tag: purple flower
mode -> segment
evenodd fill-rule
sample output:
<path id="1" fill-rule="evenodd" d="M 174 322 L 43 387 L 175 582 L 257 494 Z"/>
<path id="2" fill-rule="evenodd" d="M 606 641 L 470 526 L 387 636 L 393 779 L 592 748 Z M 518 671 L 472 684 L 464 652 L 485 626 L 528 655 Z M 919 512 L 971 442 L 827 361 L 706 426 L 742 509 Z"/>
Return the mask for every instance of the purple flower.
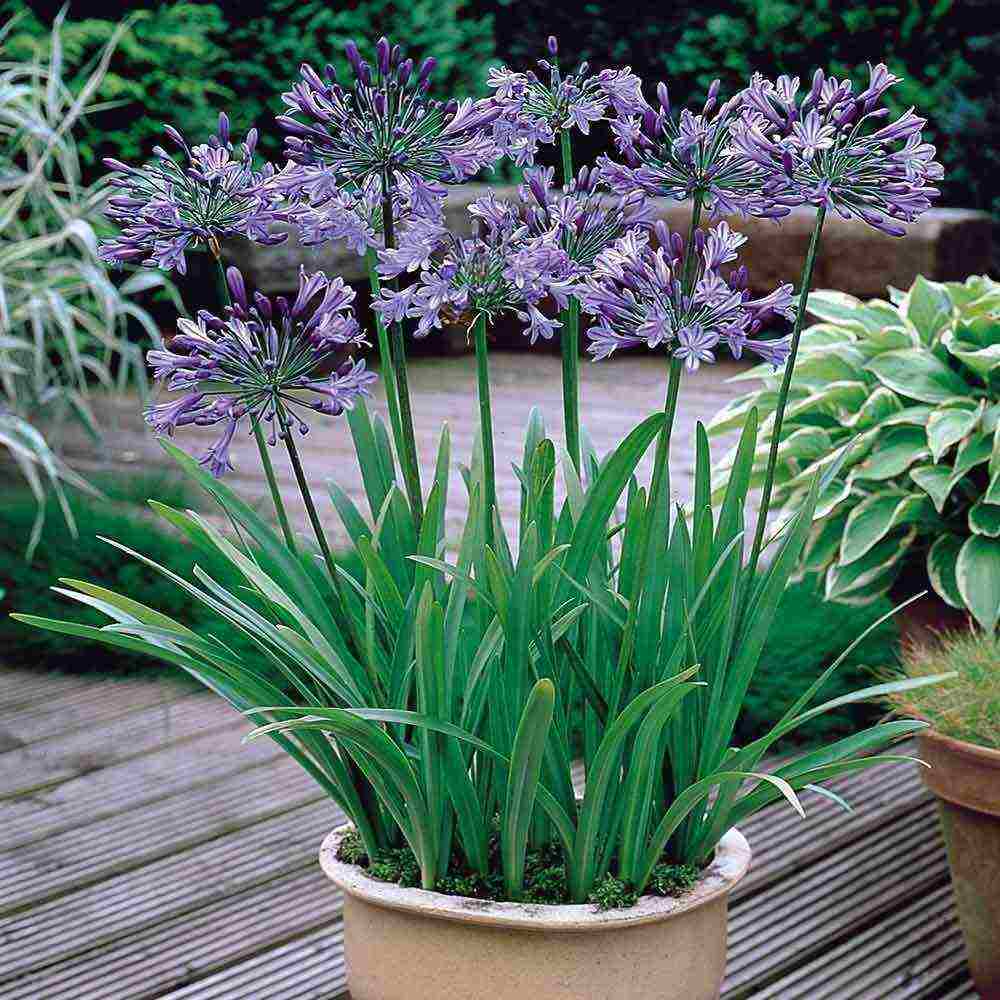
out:
<path id="1" fill-rule="evenodd" d="M 633 229 L 597 257 L 592 274 L 582 282 L 577 293 L 583 309 L 595 319 L 588 333 L 591 342 L 588 350 L 596 360 L 608 357 L 617 349 L 643 345 L 652 348 L 664 344 L 693 371 L 703 362 L 714 362 L 716 346 L 723 340 L 738 358 L 745 347 L 753 350 L 778 366 L 788 353 L 788 342 L 752 339 L 775 315 L 793 319 L 792 285 L 784 285 L 761 299 L 751 299 L 744 267 L 722 274 L 721 266 L 735 262 L 744 237 L 723 222 L 707 232 L 698 229 L 690 254 L 682 237 L 658 221 L 655 230 L 659 247 L 652 248 L 648 232 Z"/>
<path id="2" fill-rule="evenodd" d="M 587 273 L 600 253 L 612 245 L 630 229 L 636 227 L 650 228 L 654 220 L 653 211 L 640 190 L 617 196 L 612 193 L 600 172 L 583 167 L 567 188 L 559 190 L 553 186 L 554 170 L 550 168 L 533 168 L 525 171 L 524 182 L 519 188 L 523 214 L 530 231 L 537 236 L 552 234 L 570 259 L 578 276 Z"/>
<path id="3" fill-rule="evenodd" d="M 495 162 L 501 154 L 494 141 L 494 125 L 503 107 L 493 99 L 442 103 L 426 96 L 436 61 L 427 58 L 415 74 L 413 60 L 403 60 L 400 46 L 391 46 L 383 37 L 376 46 L 376 66 L 363 61 L 354 42 L 345 46 L 355 79 L 348 86 L 338 82 L 333 66 L 327 66 L 322 77 L 307 63 L 301 67 L 301 78 L 282 99 L 291 112 L 277 119 L 287 133 L 286 148 L 289 159 L 301 165 L 326 167 L 339 187 L 363 186 L 370 178 L 395 184 L 409 184 L 411 192 L 419 182 L 459 182 Z"/>
<path id="4" fill-rule="evenodd" d="M 657 88 L 657 108 L 650 107 L 639 92 L 634 107 L 617 108 L 618 114 L 611 127 L 616 147 L 626 162 L 616 163 L 605 156 L 600 158 L 599 165 L 607 181 L 615 190 L 625 193 L 638 189 L 650 195 L 682 199 L 699 194 L 707 210 L 714 216 L 739 213 L 744 217 L 778 218 L 788 213 L 788 207 L 773 200 L 761 191 L 768 174 L 734 143 L 733 126 L 740 120 L 742 97 L 738 96 L 717 107 L 718 81 L 714 81 L 699 115 L 684 109 L 676 116 L 672 110 L 666 85 L 661 82 Z"/>
<path id="5" fill-rule="evenodd" d="M 526 325 L 531 341 L 551 337 L 560 324 L 545 317 L 538 307 L 550 295 L 563 306 L 574 283 L 573 263 L 559 242 L 555 230 L 535 234 L 520 218 L 515 206 L 499 201 L 490 193 L 474 202 L 468 210 L 479 226 L 475 237 L 460 239 L 441 226 L 428 223 L 413 226 L 396 249 L 380 251 L 380 273 L 389 278 L 407 272 L 417 272 L 417 282 L 400 291 L 382 289 L 382 299 L 373 305 L 388 322 L 405 316 L 418 319 L 415 335 L 421 337 L 449 322 L 471 323 L 479 315 L 491 322 L 503 312 L 513 313 Z"/>
<path id="6" fill-rule="evenodd" d="M 282 216 L 297 229 L 299 242 L 307 247 L 340 241 L 361 257 L 370 249 L 384 246 L 383 212 L 381 182 L 378 177 L 370 177 L 361 183 L 338 186 L 334 172 L 323 165 L 304 166 L 290 162 L 272 181 L 288 202 Z M 394 222 L 397 238 L 409 225 L 422 221 L 438 222 L 442 218 L 445 189 L 439 182 L 403 176 L 397 185 L 393 200 Z"/>
<path id="7" fill-rule="evenodd" d="M 186 163 L 179 163 L 160 147 L 155 148 L 153 161 L 140 169 L 109 158 L 103 162 L 113 171 L 109 184 L 117 191 L 107 202 L 107 216 L 122 227 L 122 235 L 100 246 L 101 259 L 118 265 L 127 262 L 186 273 L 186 251 L 206 246 L 217 255 L 220 240 L 237 234 L 269 246 L 284 241 L 286 234 L 271 234 L 270 226 L 281 217 L 277 209 L 281 195 L 268 185 L 274 171 L 270 164 L 255 170 L 252 160 L 257 140 L 256 130 L 251 130 L 243 144 L 236 148 L 231 142 L 227 115 L 220 114 L 218 133 L 205 144 L 191 147 L 177 130 L 166 125 L 166 133 L 182 151 Z"/>
<path id="8" fill-rule="evenodd" d="M 851 81 L 826 77 L 822 70 L 816 70 L 809 90 L 802 95 L 798 78 L 781 77 L 773 83 L 756 74 L 744 94 L 742 120 L 735 129 L 737 147 L 766 173 L 765 191 L 784 205 L 808 203 L 834 210 L 845 218 L 855 217 L 888 234 L 902 237 L 905 224 L 919 218 L 939 193 L 934 184 L 944 173 L 936 159 L 934 147 L 922 141 L 920 133 L 926 121 L 909 110 L 889 125 L 883 124 L 889 110 L 878 105 L 887 90 L 899 81 L 883 64 L 869 67 L 869 86 L 855 95 Z"/>
<path id="9" fill-rule="evenodd" d="M 272 300 L 258 293 L 249 297 L 240 271 L 230 267 L 226 276 L 232 303 L 221 318 L 202 310 L 196 320 L 178 319 L 178 333 L 165 348 L 147 353 L 155 377 L 169 389 L 183 393 L 178 399 L 149 407 L 145 418 L 158 434 L 172 435 L 178 426 L 224 424 L 221 435 L 200 460 L 217 477 L 233 467 L 228 454 L 236 431 L 244 420 L 271 424 L 270 444 L 296 427 L 303 434 L 308 431 L 304 410 L 335 416 L 350 408 L 359 396 L 366 395 L 376 376 L 366 370 L 364 361 L 342 360 L 344 351 L 366 343 L 351 310 L 355 292 L 339 278 L 330 279 L 320 272 L 300 275 L 298 294 L 290 304 L 283 296 Z"/>
<path id="10" fill-rule="evenodd" d="M 494 91 L 494 99 L 504 110 L 495 127 L 496 138 L 505 153 L 522 166 L 534 163 L 538 145 L 553 143 L 561 131 L 575 128 L 583 134 L 589 134 L 591 125 L 607 118 L 610 109 L 619 115 L 637 112 L 642 103 L 641 83 L 629 68 L 604 70 L 593 75 L 587 63 L 582 63 L 574 73 L 562 74 L 557 61 L 558 44 L 552 36 L 547 46 L 551 59 L 538 60 L 540 75 L 531 70 L 520 74 L 505 67 L 491 69 L 487 83 Z"/>

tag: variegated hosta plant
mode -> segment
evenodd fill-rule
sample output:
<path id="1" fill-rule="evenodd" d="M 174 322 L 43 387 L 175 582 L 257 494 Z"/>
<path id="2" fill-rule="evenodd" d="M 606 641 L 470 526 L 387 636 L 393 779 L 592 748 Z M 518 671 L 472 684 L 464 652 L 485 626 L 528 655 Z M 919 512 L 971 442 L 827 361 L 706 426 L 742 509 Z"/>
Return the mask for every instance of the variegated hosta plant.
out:
<path id="1" fill-rule="evenodd" d="M 842 455 L 842 469 L 823 494 L 801 569 L 825 574 L 827 598 L 865 604 L 889 590 L 905 568 L 924 567 L 934 590 L 947 604 L 968 610 L 985 630 L 996 628 L 1000 606 L 1000 284 L 983 275 L 958 283 L 937 283 L 918 277 L 908 292 L 890 291 L 891 301 L 861 301 L 839 292 L 817 291 L 809 296 L 809 312 L 820 321 L 804 331 L 782 432 L 774 496 L 789 512 L 799 509 L 815 473 Z M 712 423 L 710 430 L 717 434 L 737 426 L 751 406 L 766 414 L 774 408 L 778 377 L 763 366 L 739 375 L 738 379 L 763 379 L 763 386 L 734 400 Z M 759 451 L 754 475 L 763 477 L 766 455 Z"/>

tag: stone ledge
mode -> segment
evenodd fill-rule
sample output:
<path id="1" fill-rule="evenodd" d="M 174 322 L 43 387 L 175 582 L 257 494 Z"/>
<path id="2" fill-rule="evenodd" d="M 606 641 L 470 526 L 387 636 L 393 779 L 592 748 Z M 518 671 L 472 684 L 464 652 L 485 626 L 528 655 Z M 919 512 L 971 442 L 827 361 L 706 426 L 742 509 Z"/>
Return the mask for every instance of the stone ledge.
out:
<path id="1" fill-rule="evenodd" d="M 940 208 L 927 212 L 903 238 L 888 237 L 855 220 L 828 217 L 815 279 L 815 287 L 834 288 L 865 298 L 884 296 L 888 285 L 906 289 L 919 273 L 936 280 L 960 280 L 970 275 L 988 271 L 991 261 L 992 220 L 987 213 L 966 209 Z M 296 286 L 299 265 L 341 275 L 351 283 L 366 280 L 362 259 L 338 246 L 302 247 L 292 234 L 287 243 L 274 247 L 261 247 L 241 240 L 227 247 L 227 256 L 242 269 L 253 285 L 268 293 L 288 292 Z M 813 211 L 802 207 L 780 222 L 731 218 L 729 223 L 749 237 L 742 260 L 749 267 L 752 288 L 763 292 L 781 281 L 797 281 L 809 241 Z M 450 190 L 445 214 L 454 232 L 470 232 L 467 204 L 488 190 L 486 185 L 469 184 Z M 672 229 L 686 230 L 690 217 L 690 204 L 655 198 L 658 214 Z M 492 188 L 500 198 L 513 194 L 513 188 Z"/>

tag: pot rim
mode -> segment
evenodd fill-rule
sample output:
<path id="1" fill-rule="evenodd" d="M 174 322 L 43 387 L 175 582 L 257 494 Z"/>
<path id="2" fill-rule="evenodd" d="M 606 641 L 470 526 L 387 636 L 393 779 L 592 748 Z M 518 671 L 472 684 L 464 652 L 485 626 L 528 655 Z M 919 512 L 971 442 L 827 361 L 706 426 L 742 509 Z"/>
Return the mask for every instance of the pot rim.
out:
<path id="1" fill-rule="evenodd" d="M 959 755 L 972 758 L 986 766 L 1000 768 L 1000 750 L 973 743 L 943 734 L 931 726 L 918 733 L 918 739 L 928 740 L 936 743 L 941 747 Z"/>
<path id="2" fill-rule="evenodd" d="M 347 894 L 374 905 L 412 913 L 420 916 L 496 927 L 551 932 L 576 932 L 599 931 L 664 921 L 691 911 L 729 894 L 746 873 L 750 865 L 751 849 L 743 835 L 735 828 L 730 829 L 719 842 L 713 862 L 704 870 L 693 888 L 681 897 L 643 896 L 634 906 L 624 910 L 597 911 L 592 904 L 569 904 L 561 905 L 490 901 L 442 894 L 424 889 L 408 888 L 370 878 L 357 866 L 339 861 L 336 856 L 341 840 L 353 827 L 348 823 L 335 828 L 323 841 L 319 859 L 325 874 Z"/>

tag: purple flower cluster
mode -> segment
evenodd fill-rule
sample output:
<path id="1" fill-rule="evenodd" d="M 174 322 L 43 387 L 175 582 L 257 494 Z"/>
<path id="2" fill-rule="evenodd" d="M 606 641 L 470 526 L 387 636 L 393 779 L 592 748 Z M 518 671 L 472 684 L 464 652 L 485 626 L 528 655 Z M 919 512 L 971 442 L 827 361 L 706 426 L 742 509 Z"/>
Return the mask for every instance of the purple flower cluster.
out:
<path id="1" fill-rule="evenodd" d="M 801 95 L 799 78 L 781 77 L 773 83 L 756 74 L 744 94 L 745 115 L 735 130 L 735 145 L 767 174 L 764 190 L 787 203 L 807 203 L 835 210 L 844 218 L 855 217 L 890 235 L 901 236 L 906 232 L 901 223 L 914 221 L 940 192 L 932 184 L 943 176 L 943 168 L 935 159 L 935 148 L 920 138 L 925 120 L 915 115 L 912 108 L 892 122 L 883 124 L 890 110 L 878 106 L 887 90 L 899 81 L 883 64 L 871 67 L 868 87 L 856 94 L 850 80 L 838 80 L 816 70 L 809 90 Z"/>
<path id="2" fill-rule="evenodd" d="M 556 57 L 558 49 L 556 39 L 551 36 L 548 41 L 549 59 L 538 60 L 541 76 L 533 71 L 515 72 L 506 67 L 490 69 L 488 82 L 504 112 L 496 127 L 497 139 L 506 153 L 522 165 L 533 164 L 539 143 L 552 144 L 561 131 L 575 128 L 584 134 L 589 134 L 591 124 L 606 118 L 610 110 L 619 115 L 636 114 L 642 106 L 641 81 L 627 67 L 619 70 L 606 69 L 594 75 L 586 62 L 573 73 L 561 74 Z"/>
<path id="3" fill-rule="evenodd" d="M 500 153 L 494 141 L 494 123 L 504 109 L 491 99 L 440 102 L 427 97 L 436 60 L 428 57 L 416 71 L 412 59 L 403 59 L 401 47 L 379 39 L 374 66 L 363 60 L 354 42 L 348 42 L 345 49 L 355 79 L 348 85 L 339 84 L 334 67 L 327 65 L 322 78 L 308 63 L 301 67 L 301 79 L 282 99 L 292 114 L 279 116 L 278 122 L 287 133 L 286 152 L 293 163 L 325 166 L 331 172 L 331 182 L 341 185 L 360 185 L 373 176 L 389 186 L 404 180 L 419 193 L 421 184 L 430 181 L 459 182 L 498 160 Z"/>
<path id="4" fill-rule="evenodd" d="M 763 190 L 767 172 L 734 144 L 733 129 L 744 113 L 742 94 L 718 105 L 719 80 L 710 87 L 703 109 L 697 115 L 684 108 L 677 115 L 672 111 L 667 85 L 661 82 L 657 87 L 658 106 L 655 110 L 644 101 L 633 112 L 617 116 L 611 125 L 616 147 L 626 160 L 624 166 L 602 156 L 599 163 L 608 180 L 616 190 L 625 191 L 638 188 L 650 195 L 681 199 L 700 195 L 704 205 L 713 216 L 738 213 L 744 217 L 779 218 L 788 214 L 789 208 L 772 198 Z"/>
<path id="5" fill-rule="evenodd" d="M 187 163 L 178 163 L 161 146 L 154 149 L 154 160 L 144 167 L 133 167 L 110 158 L 103 161 L 113 172 L 109 183 L 119 192 L 108 200 L 107 215 L 122 228 L 121 236 L 100 246 L 100 257 L 107 262 L 117 264 L 128 262 L 186 273 L 186 250 L 207 247 L 218 255 L 220 239 L 237 234 L 269 246 L 285 240 L 285 234 L 272 234 L 269 228 L 277 219 L 279 195 L 267 184 L 274 172 L 270 164 L 257 171 L 252 164 L 258 134 L 253 128 L 239 147 L 231 143 L 228 117 L 223 113 L 219 117 L 218 131 L 207 143 L 190 147 L 182 135 L 170 126 L 164 126 L 168 135 L 183 153 Z"/>
<path id="6" fill-rule="evenodd" d="M 516 207 L 489 194 L 470 205 L 470 212 L 477 221 L 478 234 L 471 238 L 456 238 L 437 222 L 425 221 L 413 225 L 397 249 L 381 251 L 380 273 L 386 278 L 417 272 L 417 281 L 399 291 L 382 289 L 382 299 L 374 305 L 387 322 L 398 322 L 405 316 L 419 319 L 415 333 L 423 337 L 446 322 L 470 324 L 479 315 L 491 322 L 503 312 L 513 312 L 526 327 L 532 343 L 539 338 L 549 339 L 561 324 L 545 315 L 538 307 L 550 295 L 561 309 L 566 307 L 574 284 L 574 264 L 559 242 L 557 229 L 537 235 L 521 219 Z"/>
<path id="7" fill-rule="evenodd" d="M 340 241 L 361 257 L 370 249 L 384 246 L 383 198 L 380 178 L 372 176 L 358 184 L 338 186 L 330 170 L 322 166 L 304 166 L 292 163 L 275 176 L 274 183 L 289 202 L 282 215 L 297 228 L 300 244 L 313 246 Z M 397 238 L 417 219 L 441 221 L 445 188 L 438 182 L 401 176 L 393 193 L 393 224 Z"/>
<path id="8" fill-rule="evenodd" d="M 346 349 L 366 343 L 352 312 L 353 290 L 340 278 L 328 279 L 323 273 L 300 273 L 298 294 L 292 303 L 283 297 L 270 299 L 258 293 L 249 298 L 241 272 L 230 266 L 226 276 L 232 303 L 221 318 L 202 310 L 195 321 L 182 318 L 177 323 L 179 332 L 164 349 L 147 352 L 154 376 L 169 389 L 184 393 L 178 399 L 150 407 L 145 418 L 157 433 L 171 435 L 178 426 L 223 424 L 222 434 L 200 460 L 217 477 L 232 468 L 228 450 L 242 420 L 270 423 L 270 444 L 296 427 L 304 435 L 308 430 L 302 410 L 337 416 L 368 391 L 376 376 L 366 370 L 364 360 L 338 363 Z"/>
<path id="9" fill-rule="evenodd" d="M 754 338 L 774 316 L 793 319 L 792 286 L 787 283 L 763 298 L 753 299 L 747 289 L 746 267 L 737 267 L 724 274 L 723 266 L 733 265 L 746 238 L 721 222 L 709 231 L 697 230 L 691 254 L 679 233 L 670 233 L 661 221 L 654 227 L 659 246 L 652 248 L 648 233 L 634 229 L 598 257 L 593 272 L 578 292 L 583 309 L 596 319 L 588 334 L 591 341 L 588 350 L 596 360 L 610 356 L 615 350 L 644 344 L 651 348 L 666 344 L 674 356 L 684 360 L 688 370 L 696 370 L 702 362 L 714 362 L 717 345 L 723 340 L 737 359 L 747 348 L 776 366 L 783 363 L 790 347 L 786 339 L 766 341 Z"/>
<path id="10" fill-rule="evenodd" d="M 655 220 L 652 211 L 641 190 L 632 190 L 620 196 L 611 193 L 599 171 L 583 167 L 565 190 L 554 187 L 554 168 L 532 168 L 525 171 L 524 182 L 518 189 L 523 205 L 523 213 L 530 232 L 539 237 L 554 233 L 573 265 L 576 273 L 582 275 L 587 273 L 600 253 L 612 245 L 633 227 L 650 228 Z"/>

